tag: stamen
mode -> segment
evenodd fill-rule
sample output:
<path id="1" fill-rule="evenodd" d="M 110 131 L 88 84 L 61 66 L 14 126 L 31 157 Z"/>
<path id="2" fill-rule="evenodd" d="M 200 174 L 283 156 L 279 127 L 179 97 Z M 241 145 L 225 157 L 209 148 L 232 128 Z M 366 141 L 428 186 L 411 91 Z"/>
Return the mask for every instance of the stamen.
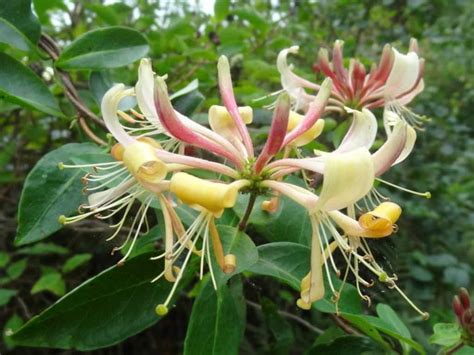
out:
<path id="1" fill-rule="evenodd" d="M 398 189 L 415 195 L 424 197 L 428 199 L 432 198 L 431 197 L 431 193 L 429 191 L 425 192 L 420 192 L 408 189 L 392 183 L 387 181 L 380 178 L 376 178 L 376 180 L 380 182 L 390 186 Z"/>

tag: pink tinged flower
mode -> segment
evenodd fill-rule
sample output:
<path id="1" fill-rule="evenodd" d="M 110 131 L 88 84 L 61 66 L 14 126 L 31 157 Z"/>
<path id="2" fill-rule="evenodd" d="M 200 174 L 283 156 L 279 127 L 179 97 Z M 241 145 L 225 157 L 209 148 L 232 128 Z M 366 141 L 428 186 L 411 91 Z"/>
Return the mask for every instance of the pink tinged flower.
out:
<path id="1" fill-rule="evenodd" d="M 269 134 L 265 145 L 255 164 L 255 171 L 258 175 L 263 168 L 270 160 L 275 155 L 281 150 L 287 130 L 290 111 L 290 99 L 287 94 L 283 93 L 278 98 L 274 112 Z"/>
<path id="2" fill-rule="evenodd" d="M 289 145 L 295 140 L 313 127 L 316 122 L 320 117 L 324 111 L 330 95 L 332 85 L 332 81 L 330 79 L 326 79 L 322 84 L 317 96 L 315 98 L 311 103 L 305 117 L 292 131 L 287 134 L 283 143 L 283 146 Z"/>
<path id="3" fill-rule="evenodd" d="M 180 120 L 172 106 L 168 94 L 165 82 L 161 77 L 157 77 L 155 83 L 155 107 L 159 118 L 162 124 L 167 131 L 176 138 L 185 143 L 199 147 L 209 151 L 219 156 L 225 157 L 238 166 L 242 166 L 242 161 L 236 156 L 214 141 L 195 132 L 188 127 Z"/>
<path id="4" fill-rule="evenodd" d="M 218 62 L 218 79 L 220 92 L 224 105 L 227 109 L 233 119 L 242 140 L 247 151 L 249 157 L 254 157 L 253 145 L 248 131 L 238 109 L 233 90 L 229 63 L 227 57 L 221 56 Z"/>
<path id="5" fill-rule="evenodd" d="M 419 79 L 420 67 L 420 59 L 415 52 L 409 52 L 408 54 L 404 55 L 400 53 L 395 49 L 393 49 L 394 60 L 392 68 L 385 84 L 384 93 L 385 97 L 394 99 L 408 92 L 414 88 Z"/>

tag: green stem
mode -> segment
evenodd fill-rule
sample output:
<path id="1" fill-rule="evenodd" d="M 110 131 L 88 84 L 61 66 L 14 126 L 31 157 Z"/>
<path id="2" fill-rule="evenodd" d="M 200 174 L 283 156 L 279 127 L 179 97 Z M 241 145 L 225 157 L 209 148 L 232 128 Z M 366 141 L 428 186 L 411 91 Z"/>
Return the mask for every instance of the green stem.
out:
<path id="1" fill-rule="evenodd" d="M 250 216 L 254 206 L 256 200 L 257 194 L 253 192 L 251 192 L 246 211 L 240 222 L 238 227 L 239 231 L 241 231 L 245 230 L 246 226 L 247 226 L 248 220 Z"/>

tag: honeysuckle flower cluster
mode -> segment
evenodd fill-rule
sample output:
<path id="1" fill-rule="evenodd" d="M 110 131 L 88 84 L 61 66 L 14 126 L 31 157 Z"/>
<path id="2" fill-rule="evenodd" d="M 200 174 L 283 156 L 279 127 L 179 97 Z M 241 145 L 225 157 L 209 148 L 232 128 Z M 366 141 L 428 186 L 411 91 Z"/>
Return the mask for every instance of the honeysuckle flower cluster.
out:
<path id="1" fill-rule="evenodd" d="M 218 61 L 218 84 L 223 106 L 213 105 L 208 111 L 209 127 L 198 124 L 174 109 L 163 76 L 153 74 L 150 60 L 144 58 L 140 63 L 137 85 L 128 89 L 122 84 L 115 85 L 104 96 L 101 107 L 106 126 L 117 142 L 110 151 L 113 161 L 82 165 L 61 164 L 61 168 L 80 168 L 88 171 L 83 180 L 90 195 L 80 214 L 70 217 L 60 216 L 62 224 L 73 223 L 93 215 L 104 220 L 122 212 L 121 220 L 112 226 L 114 231 L 108 240 L 116 238 L 128 217 L 132 215 L 133 221 L 125 241 L 113 250 L 128 248 L 120 262 L 126 262 L 144 226 L 148 225 L 147 212 L 154 203 L 159 203 L 165 226 L 164 251 L 152 259 L 164 259 L 164 269 L 153 281 L 163 278 L 174 284 L 166 300 L 155 309 L 160 316 L 165 314 L 192 255 L 201 257 L 200 274 L 202 278 L 206 261 L 215 288 L 217 284 L 212 265 L 217 264 L 224 273 L 233 273 L 239 260 L 232 254 L 225 254 L 216 223 L 226 209 L 234 207 L 240 193 L 270 196 L 259 207 L 271 214 L 279 208 L 278 199 L 283 195 L 297 202 L 307 211 L 312 226 L 311 249 L 311 268 L 301 282 L 301 293 L 297 305 L 305 310 L 325 295 L 324 272 L 336 301 L 340 292 L 331 284 L 330 269 L 341 275 L 332 255 L 338 249 L 347 263 L 344 281 L 350 271 L 354 274 L 359 292 L 363 298 L 370 300 L 360 289 L 359 284 L 369 287 L 372 283 L 359 275 L 360 264 L 368 269 L 381 281 L 396 289 L 421 313 L 396 285 L 396 275 L 388 275 L 375 259 L 366 240 L 391 236 L 402 209 L 374 188 L 374 182 L 392 166 L 404 160 L 414 147 L 413 130 L 399 110 L 390 110 L 386 142 L 374 152 L 370 151 L 377 134 L 377 121 L 370 109 L 381 100 L 390 101 L 392 109 L 408 102 L 404 97 L 419 89 L 422 62 L 411 52 L 408 60 L 397 52 L 385 54 L 379 69 L 369 76 L 356 73 L 363 71 L 357 61 L 348 75 L 340 65 L 339 49 L 335 49 L 335 72 L 317 86 L 298 78 L 286 64 L 286 54 L 295 50 L 294 46 L 280 54 L 278 61 L 285 91 L 276 100 L 267 140 L 262 148 L 254 146 L 247 125 L 252 123 L 253 109 L 247 106 L 239 107 L 235 99 L 228 60 L 224 55 Z M 352 114 L 352 123 L 341 144 L 331 152 L 315 152 L 314 156 L 302 157 L 299 148 L 318 138 L 324 127 L 323 114 L 337 106 Z M 192 224 L 186 228 L 175 210 L 180 203 L 200 212 Z M 119 104 L 126 96 L 136 96 L 139 110 L 119 111 Z M 304 173 L 307 188 L 285 182 L 287 175 Z M 185 155 L 187 145 L 212 154 L 210 159 Z M 214 179 L 204 179 L 195 174 L 196 169 L 214 173 Z M 349 92 L 351 101 L 357 97 L 361 102 L 352 109 L 346 108 Z M 320 186 L 314 186 L 307 174 L 322 177 Z M 316 90 L 316 95 L 305 94 L 304 87 Z M 393 70 L 399 73 L 397 79 L 391 79 Z M 132 208 L 137 201 L 140 205 L 137 211 Z M 296 112 L 303 107 L 304 115 Z M 352 77 L 360 81 L 354 84 Z"/>

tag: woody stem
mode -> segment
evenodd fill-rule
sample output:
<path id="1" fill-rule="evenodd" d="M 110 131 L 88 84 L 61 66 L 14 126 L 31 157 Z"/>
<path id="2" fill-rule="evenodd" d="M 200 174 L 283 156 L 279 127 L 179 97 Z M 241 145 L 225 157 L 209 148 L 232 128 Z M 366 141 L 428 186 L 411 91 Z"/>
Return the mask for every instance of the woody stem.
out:
<path id="1" fill-rule="evenodd" d="M 247 207 L 245 213 L 240 222 L 238 227 L 239 231 L 244 231 L 247 225 L 247 224 L 255 203 L 257 195 L 255 192 L 251 192 Z"/>

